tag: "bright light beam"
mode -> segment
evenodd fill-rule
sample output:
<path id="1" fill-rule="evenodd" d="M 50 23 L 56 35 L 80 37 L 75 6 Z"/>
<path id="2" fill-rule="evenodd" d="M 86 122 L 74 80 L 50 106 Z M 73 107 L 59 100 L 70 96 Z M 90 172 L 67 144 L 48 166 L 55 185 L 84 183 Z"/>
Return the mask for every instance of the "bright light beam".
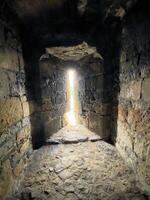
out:
<path id="1" fill-rule="evenodd" d="M 75 72 L 73 70 L 69 70 L 68 72 L 69 86 L 69 112 L 67 114 L 68 122 L 71 126 L 75 126 L 76 124 L 75 109 Z"/>

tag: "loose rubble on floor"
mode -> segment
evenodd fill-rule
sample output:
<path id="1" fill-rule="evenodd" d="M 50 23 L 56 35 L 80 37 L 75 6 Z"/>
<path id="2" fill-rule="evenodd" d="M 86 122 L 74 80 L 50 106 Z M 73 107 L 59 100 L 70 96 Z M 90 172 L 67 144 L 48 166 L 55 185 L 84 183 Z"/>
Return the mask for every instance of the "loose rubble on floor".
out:
<path id="1" fill-rule="evenodd" d="M 90 139 L 89 131 L 85 128 L 81 127 L 76 127 L 73 132 L 72 128 L 66 127 L 59 132 L 54 136 L 52 136 L 53 141 L 59 137 L 59 141 L 58 144 L 48 144 L 35 151 L 32 162 L 28 167 L 24 178 L 20 186 L 11 197 L 8 197 L 9 200 L 76 200 L 146 200 L 146 198 L 141 194 L 136 186 L 135 177 L 132 171 L 126 167 L 122 159 L 119 155 L 114 146 L 100 140 L 99 141 Z M 84 141 L 80 140 L 79 134 L 83 139 L 83 136 L 89 138 Z M 73 141 L 73 136 L 76 131 L 76 142 Z M 91 133 L 91 138 L 94 138 L 94 133 Z M 60 132 L 62 135 L 62 141 L 60 138 Z M 66 141 L 67 144 L 62 144 Z M 87 131 L 87 137 L 86 134 L 86 129 Z M 70 137 L 68 137 L 70 133 Z"/>

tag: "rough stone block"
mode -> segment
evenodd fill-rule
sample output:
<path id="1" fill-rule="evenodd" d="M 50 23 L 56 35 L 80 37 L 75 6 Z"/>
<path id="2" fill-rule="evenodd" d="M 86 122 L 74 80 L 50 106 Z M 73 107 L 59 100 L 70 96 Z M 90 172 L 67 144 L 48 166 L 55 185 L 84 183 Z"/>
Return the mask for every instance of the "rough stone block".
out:
<path id="1" fill-rule="evenodd" d="M 20 160 L 16 165 L 13 171 L 13 173 L 16 177 L 20 176 L 20 175 L 23 170 L 25 166 L 25 164 L 23 160 Z"/>
<path id="2" fill-rule="evenodd" d="M 22 119 L 22 127 L 24 127 L 30 124 L 31 122 L 30 117 L 26 117 Z"/>
<path id="3" fill-rule="evenodd" d="M 20 153 L 23 154 L 27 152 L 31 147 L 30 140 L 26 140 L 22 145 L 20 149 Z"/>
<path id="4" fill-rule="evenodd" d="M 79 120 L 80 124 L 81 124 L 88 128 L 88 119 L 84 116 L 79 116 Z"/>
<path id="5" fill-rule="evenodd" d="M 30 115 L 30 109 L 29 102 L 23 102 L 22 107 L 23 105 L 23 116 L 26 117 Z"/>
<path id="6" fill-rule="evenodd" d="M 60 104 L 56 105 L 54 112 L 56 114 L 52 115 L 58 117 L 59 116 L 63 116 L 63 115 L 66 111 L 66 104 L 64 103 L 62 104 Z"/>
<path id="7" fill-rule="evenodd" d="M 135 153 L 129 148 L 127 146 L 123 146 L 122 143 L 118 143 L 117 141 L 116 146 L 116 147 L 120 154 L 126 162 L 127 165 L 135 171 L 136 171 L 138 160 L 137 162 L 137 157 Z"/>
<path id="8" fill-rule="evenodd" d="M 106 103 L 96 102 L 94 102 L 92 106 L 94 112 L 99 113 L 101 115 L 110 115 L 111 113 L 111 105 Z"/>
<path id="9" fill-rule="evenodd" d="M 16 77 L 17 81 L 16 84 L 18 89 L 17 93 L 21 96 L 25 95 L 26 93 L 25 83 L 26 81 L 25 74 L 24 70 L 20 70 L 20 71 L 16 73 Z"/>
<path id="10" fill-rule="evenodd" d="M 11 142 L 15 143 L 16 141 L 16 134 L 22 127 L 21 128 L 21 123 L 20 121 L 18 122 L 5 130 L 0 137 L 0 147 L 4 146 L 2 145 L 7 145 L 7 142 Z M 7 151 L 6 149 L 5 154 Z M 0 153 L 1 155 L 2 150 Z M 15 147 L 15 144 L 14 145 Z M 10 149 L 10 146 L 9 147 Z"/>
<path id="11" fill-rule="evenodd" d="M 140 183 L 140 188 L 145 191 L 149 193 L 150 189 L 150 167 L 143 162 L 142 161 L 140 162 L 139 163 L 137 167 L 137 175 L 136 173 L 137 179 Z"/>
<path id="12" fill-rule="evenodd" d="M 25 95 L 26 91 L 25 90 L 25 80 L 24 73 L 20 73 L 19 71 L 19 73 L 15 73 L 11 72 L 11 74 L 9 71 L 9 75 L 10 89 L 10 96 L 20 96 Z"/>
<path id="13" fill-rule="evenodd" d="M 27 126 L 26 126 L 20 130 L 17 134 L 17 143 L 19 144 L 24 140 L 30 137 L 31 137 L 31 126 L 29 125 Z"/>
<path id="14" fill-rule="evenodd" d="M 145 101 L 150 102 L 150 78 L 146 79 L 145 79 L 142 84 L 142 97 L 144 100 Z"/>
<path id="15" fill-rule="evenodd" d="M 24 102 L 22 103 L 23 109 L 23 116 L 25 117 L 29 116 L 34 113 L 35 109 L 35 105 L 34 102 L 30 101 L 28 102 Z"/>
<path id="16" fill-rule="evenodd" d="M 128 111 L 125 106 L 124 106 L 120 104 L 119 106 L 118 104 L 118 121 L 125 122 L 127 117 L 127 111 Z"/>
<path id="17" fill-rule="evenodd" d="M 61 125 L 61 117 L 57 117 L 59 118 L 56 118 L 51 121 L 46 121 L 45 124 L 45 134 L 46 138 L 50 138 L 48 137 L 50 136 L 54 133 L 56 133 L 59 129 L 60 131 Z"/>
<path id="18" fill-rule="evenodd" d="M 0 98 L 11 96 L 13 97 L 20 96 L 24 94 L 25 94 L 25 82 L 23 77 L 22 79 L 17 75 L 18 73 L 11 71 L 6 70 L 4 69 L 0 69 Z"/>
<path id="19" fill-rule="evenodd" d="M 56 95 L 55 102 L 57 104 L 61 104 L 65 102 L 66 102 L 66 97 L 65 93 L 61 93 L 63 92 L 59 93 Z"/>
<path id="20" fill-rule="evenodd" d="M 51 99 L 43 99 L 41 109 L 42 112 L 49 111 L 51 111 L 53 109 L 53 105 L 52 104 Z"/>
<path id="21" fill-rule="evenodd" d="M 17 132 L 21 130 L 22 126 L 21 121 L 17 122 L 17 123 L 12 125 L 9 129 L 10 134 L 13 136 L 15 136 Z"/>
<path id="22" fill-rule="evenodd" d="M 64 81 L 62 80 L 64 79 L 57 81 L 56 86 L 56 90 L 59 92 L 65 91 L 65 86 L 66 86 Z"/>
<path id="23" fill-rule="evenodd" d="M 0 199 L 4 199 L 3 198 L 6 194 L 8 191 L 10 187 L 10 185 L 12 181 L 12 176 L 13 178 L 12 172 L 11 165 L 9 160 L 6 160 L 3 164 L 3 166 L 1 166 L 0 181 L 1 179 L 0 184 Z"/>
<path id="24" fill-rule="evenodd" d="M 88 115 L 89 125 L 89 129 L 95 132 L 96 133 L 104 139 L 108 139 L 110 132 L 109 122 L 110 118 L 106 116 L 100 116 L 100 115 L 93 112 L 90 112 L 89 117 Z"/>
<path id="25" fill-rule="evenodd" d="M 22 52 L 20 53 L 18 52 L 19 66 L 20 68 L 24 70 L 24 62 Z"/>
<path id="26" fill-rule="evenodd" d="M 147 149 L 146 158 L 146 164 L 150 166 L 150 144 Z"/>
<path id="27" fill-rule="evenodd" d="M 84 102 L 82 104 L 82 109 L 83 111 L 87 111 L 87 112 L 91 110 L 92 110 L 92 104 Z"/>
<path id="28" fill-rule="evenodd" d="M 0 148 L 0 160 L 3 161 L 9 158 L 11 154 L 13 154 L 15 152 L 16 148 L 16 146 L 14 138 L 11 138 L 3 144 Z"/>
<path id="29" fill-rule="evenodd" d="M 0 132 L 4 131 L 5 128 L 10 126 L 14 123 L 15 123 L 20 120 L 23 116 L 22 106 L 20 101 L 19 98 L 12 97 L 14 98 L 6 99 L 6 100 L 4 99 L 0 100 Z"/>
<path id="30" fill-rule="evenodd" d="M 129 107 L 128 110 L 128 114 L 127 121 L 131 127 L 131 131 L 132 130 L 145 134 L 143 133 L 149 133 L 150 127 L 150 108 L 148 109 L 132 108 Z"/>
<path id="31" fill-rule="evenodd" d="M 13 71 L 18 71 L 19 69 L 18 56 L 17 51 L 14 50 L 10 48 L 11 49 L 4 49 L 0 48 L 0 68 L 7 69 L 9 69 Z"/>
<path id="32" fill-rule="evenodd" d="M 0 98 L 3 98 L 8 96 L 9 94 L 9 83 L 7 74 L 4 70 L 0 69 Z"/>
<path id="33" fill-rule="evenodd" d="M 128 83 L 122 83 L 120 89 L 120 96 L 124 98 L 130 98 L 134 100 L 136 100 L 140 99 L 141 93 L 141 80 L 137 81 L 131 81 Z"/>
<path id="34" fill-rule="evenodd" d="M 89 63 L 89 68 L 90 68 L 92 72 L 99 73 L 103 73 L 104 71 L 104 67 L 103 60 L 101 60 L 97 61 L 97 62 L 93 60 L 93 62 L 91 63 Z"/>
<path id="35" fill-rule="evenodd" d="M 130 90 L 129 88 L 129 94 L 128 94 L 130 98 L 134 99 L 132 100 L 136 100 L 140 99 L 141 93 L 141 80 L 139 81 L 131 81 L 130 88 L 129 86 Z"/>
<path id="36" fill-rule="evenodd" d="M 10 135 L 9 131 L 7 130 L 5 130 L 0 137 L 0 147 L 5 144 L 8 139 L 9 139 Z"/>
<path id="37" fill-rule="evenodd" d="M 131 132 L 125 125 L 124 127 L 124 124 L 120 122 L 118 122 L 117 133 L 117 142 L 122 145 L 123 149 L 125 147 L 131 148 L 129 149 L 133 150 L 133 140 Z"/>
<path id="38" fill-rule="evenodd" d="M 123 50 L 121 51 L 120 60 L 121 64 L 122 63 L 126 62 L 127 58 L 126 56 L 127 56 L 126 52 L 127 51 Z"/>
<path id="39" fill-rule="evenodd" d="M 149 136 L 149 140 L 146 139 L 148 139 L 146 136 L 146 135 L 138 133 L 135 134 L 134 147 L 134 151 L 138 157 L 139 158 L 142 160 L 146 160 L 147 148 L 147 142 L 149 143 L 149 144 L 150 146 L 150 142 L 149 142 L 148 141 L 150 141 L 150 138 Z"/>
<path id="40" fill-rule="evenodd" d="M 22 103 L 23 102 L 27 102 L 27 97 L 25 95 L 20 97 Z"/>

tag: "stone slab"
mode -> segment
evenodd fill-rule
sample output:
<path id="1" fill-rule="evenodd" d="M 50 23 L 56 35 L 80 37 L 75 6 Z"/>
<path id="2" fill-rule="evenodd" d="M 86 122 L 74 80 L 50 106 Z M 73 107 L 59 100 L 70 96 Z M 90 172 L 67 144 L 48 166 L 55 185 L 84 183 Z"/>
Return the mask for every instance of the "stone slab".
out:
<path id="1" fill-rule="evenodd" d="M 67 126 L 62 129 L 58 132 L 50 137 L 46 142 L 48 144 L 66 144 L 77 143 L 90 141 L 94 142 L 95 141 L 101 140 L 101 137 L 92 132 L 83 126 L 82 125 L 78 125 L 76 126 Z"/>
<path id="2" fill-rule="evenodd" d="M 1 99 L 0 102 L 0 132 L 4 131 L 5 128 L 10 126 L 14 123 L 15 123 L 21 119 L 22 119 L 23 115 L 22 106 L 19 98 L 18 98 L 12 97 L 14 98 L 6 99 Z"/>

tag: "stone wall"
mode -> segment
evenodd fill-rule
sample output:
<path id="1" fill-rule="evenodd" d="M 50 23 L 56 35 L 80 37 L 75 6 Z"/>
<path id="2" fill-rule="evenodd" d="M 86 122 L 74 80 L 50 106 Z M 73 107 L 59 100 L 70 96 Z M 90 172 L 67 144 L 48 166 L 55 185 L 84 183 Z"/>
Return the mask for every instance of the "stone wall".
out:
<path id="1" fill-rule="evenodd" d="M 16 33 L 12 27 L 12 24 L 7 21 L 0 19 L 0 199 L 2 199 L 11 188 L 12 183 L 14 186 L 16 178 L 20 179 L 20 175 L 28 161 L 30 156 L 32 152 L 31 139 L 31 126 L 29 116 L 31 114 L 29 106 L 29 103 L 26 98 L 25 81 L 24 63 L 23 62 L 21 46 L 18 37 Z"/>
<path id="2" fill-rule="evenodd" d="M 63 127 L 63 118 L 66 111 L 66 72 L 63 68 L 61 64 L 54 59 L 54 61 L 51 57 L 51 59 L 44 59 L 40 61 L 40 76 L 41 96 L 41 104 L 39 108 L 40 122 L 41 120 L 43 121 L 44 129 L 44 137 L 47 138 L 54 133 L 56 133 L 59 129 Z"/>
<path id="3" fill-rule="evenodd" d="M 145 12 L 138 11 L 134 10 L 134 12 L 128 16 L 124 24 L 122 32 L 122 45 L 120 63 L 120 89 L 118 111 L 117 131 L 116 146 L 119 151 L 125 160 L 128 164 L 134 171 L 136 175 L 140 188 L 148 193 L 150 190 L 150 56 L 149 58 L 150 52 L 150 21 Z M 140 6 L 140 10 L 142 9 Z"/>
<path id="4" fill-rule="evenodd" d="M 104 72 L 104 65 L 102 57 L 98 53 L 97 56 L 93 55 L 86 60 L 87 61 L 82 63 L 79 72 L 80 76 L 79 77 L 79 100 L 81 104 L 81 119 L 81 123 L 94 132 L 101 136 L 101 138 L 106 140 L 109 138 L 110 134 L 110 123 L 107 122 L 110 121 L 111 113 L 111 108 L 110 99 L 111 93 L 109 89 L 109 83 L 111 86 L 111 83 L 110 76 L 107 76 Z M 105 83 L 107 86 L 104 88 Z M 107 80 L 107 85 L 106 83 Z"/>
<path id="5" fill-rule="evenodd" d="M 64 115 L 67 110 L 67 70 L 71 68 L 76 71 L 76 80 L 78 83 L 78 112 L 79 116 L 78 122 L 84 125 L 91 130 L 100 135 L 103 140 L 108 140 L 110 136 L 110 123 L 107 122 L 111 120 L 111 106 L 112 88 L 108 85 L 112 85 L 112 76 L 105 73 L 104 67 L 104 63 L 103 59 L 99 53 L 97 52 L 96 48 L 89 47 L 86 43 L 77 46 L 66 48 L 52 48 L 48 49 L 48 53 L 42 56 L 40 62 L 40 81 L 42 97 L 42 104 L 40 107 L 41 110 L 39 120 L 39 125 L 44 118 L 44 125 L 43 129 L 45 133 L 45 138 L 56 132 L 61 128 L 67 124 L 64 118 Z"/>

